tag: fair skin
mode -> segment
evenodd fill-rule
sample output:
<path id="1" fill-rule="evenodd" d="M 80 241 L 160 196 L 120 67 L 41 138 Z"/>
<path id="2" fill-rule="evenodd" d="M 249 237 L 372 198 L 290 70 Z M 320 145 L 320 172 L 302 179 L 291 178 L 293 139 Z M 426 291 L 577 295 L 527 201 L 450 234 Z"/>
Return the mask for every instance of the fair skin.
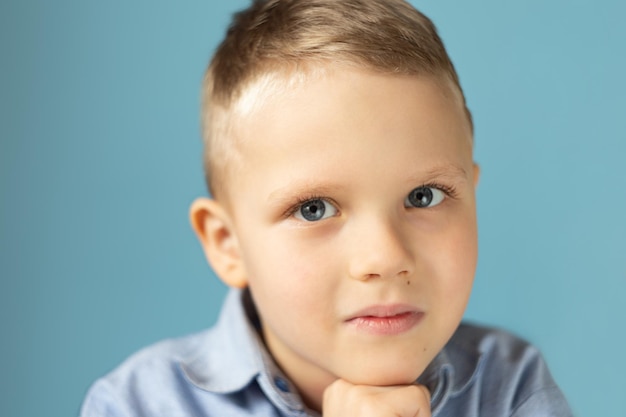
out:
<path id="1" fill-rule="evenodd" d="M 238 169 L 230 170 L 224 194 L 217 200 L 200 198 L 191 207 L 192 224 L 216 273 L 231 287 L 249 287 L 262 322 L 264 340 L 277 363 L 295 384 L 308 406 L 326 415 L 429 416 L 429 391 L 413 383 L 449 339 L 461 320 L 471 291 L 477 256 L 477 238 L 474 188 L 479 174 L 472 158 L 472 135 L 459 94 L 448 82 L 426 77 L 388 75 L 338 66 L 283 93 L 270 95 L 238 121 L 235 131 Z"/>

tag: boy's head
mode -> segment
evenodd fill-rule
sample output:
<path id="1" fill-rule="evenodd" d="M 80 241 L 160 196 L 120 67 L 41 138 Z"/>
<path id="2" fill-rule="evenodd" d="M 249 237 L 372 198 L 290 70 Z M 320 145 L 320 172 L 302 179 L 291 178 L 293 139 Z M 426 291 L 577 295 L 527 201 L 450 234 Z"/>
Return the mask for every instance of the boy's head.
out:
<path id="1" fill-rule="evenodd" d="M 402 1 L 276 0 L 256 3 L 238 17 L 210 66 L 205 82 L 204 125 L 207 150 L 207 172 L 215 199 L 198 199 L 191 207 L 192 223 L 216 273 L 231 287 L 249 287 L 261 320 L 264 341 L 280 367 L 288 374 L 310 406 L 319 410 L 323 389 L 337 377 L 359 384 L 390 385 L 411 383 L 418 377 L 451 336 L 460 321 L 471 290 L 477 253 L 474 188 L 478 172 L 472 158 L 472 125 L 454 69 L 430 21 Z"/>

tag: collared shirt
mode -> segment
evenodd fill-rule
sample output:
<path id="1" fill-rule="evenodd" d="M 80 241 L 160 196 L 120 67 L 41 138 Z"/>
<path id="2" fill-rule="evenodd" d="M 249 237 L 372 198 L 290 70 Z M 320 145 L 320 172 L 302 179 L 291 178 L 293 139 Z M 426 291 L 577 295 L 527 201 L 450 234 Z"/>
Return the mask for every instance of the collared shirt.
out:
<path id="1" fill-rule="evenodd" d="M 179 339 L 166 340 L 138 352 L 109 374 L 95 382 L 90 389 L 82 406 L 81 417 L 207 417 L 211 416 L 230 417 L 257 416 L 271 417 L 300 416 L 320 416 L 315 412 L 306 408 L 292 383 L 278 368 L 259 337 L 259 324 L 248 291 L 230 290 L 217 324 L 209 330 Z M 505 332 L 461 324 L 451 339 L 417 381 L 429 387 L 432 396 L 431 405 L 433 417 L 541 417 L 568 417 L 572 414 L 561 392 L 553 380 L 540 354 L 535 348 Z"/>

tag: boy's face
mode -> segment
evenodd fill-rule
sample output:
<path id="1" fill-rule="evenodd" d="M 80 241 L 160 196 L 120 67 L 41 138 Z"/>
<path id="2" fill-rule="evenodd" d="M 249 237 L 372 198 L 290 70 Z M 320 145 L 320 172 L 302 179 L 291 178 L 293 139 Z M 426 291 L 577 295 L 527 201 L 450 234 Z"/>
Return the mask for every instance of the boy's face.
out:
<path id="1" fill-rule="evenodd" d="M 477 256 L 477 239 L 474 189 L 477 173 L 472 158 L 471 132 L 457 91 L 443 82 L 424 77 L 391 76 L 338 67 L 322 77 L 314 78 L 284 94 L 268 97 L 238 124 L 237 166 L 227 183 L 228 222 L 236 250 L 229 246 L 228 255 L 238 258 L 262 321 L 265 341 L 279 365 L 293 380 L 309 403 L 318 404 L 324 387 L 337 378 L 368 385 L 390 385 L 412 383 L 445 344 L 459 323 L 471 291 Z M 228 271 L 221 275 L 229 283 Z"/>

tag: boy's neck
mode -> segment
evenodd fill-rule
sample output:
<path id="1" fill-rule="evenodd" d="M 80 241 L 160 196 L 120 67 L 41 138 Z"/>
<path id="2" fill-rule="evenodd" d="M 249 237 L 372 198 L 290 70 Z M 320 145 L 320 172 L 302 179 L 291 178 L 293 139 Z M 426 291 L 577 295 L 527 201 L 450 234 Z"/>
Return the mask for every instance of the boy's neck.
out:
<path id="1" fill-rule="evenodd" d="M 298 366 L 297 372 L 293 371 L 279 361 L 276 354 L 268 342 L 262 324 L 250 293 L 249 289 L 245 289 L 243 296 L 243 304 L 248 319 L 259 335 L 265 347 L 275 363 L 297 388 L 298 392 L 304 403 L 309 409 L 319 412 L 321 412 L 324 391 L 330 384 L 336 380 L 336 377 L 320 371 L 317 367 L 312 365 L 306 366 Z M 302 361 L 301 357 L 298 362 Z M 291 362 L 297 362 L 292 360 Z"/>
<path id="2" fill-rule="evenodd" d="M 294 352 L 279 348 L 283 345 L 272 343 L 272 336 L 262 330 L 263 336 L 263 340 L 268 351 L 277 365 L 285 374 L 297 388 L 300 396 L 307 407 L 321 413 L 324 392 L 327 387 L 335 381 L 337 377 L 321 370 L 315 365 L 307 361 L 306 358 L 292 357 Z"/>

